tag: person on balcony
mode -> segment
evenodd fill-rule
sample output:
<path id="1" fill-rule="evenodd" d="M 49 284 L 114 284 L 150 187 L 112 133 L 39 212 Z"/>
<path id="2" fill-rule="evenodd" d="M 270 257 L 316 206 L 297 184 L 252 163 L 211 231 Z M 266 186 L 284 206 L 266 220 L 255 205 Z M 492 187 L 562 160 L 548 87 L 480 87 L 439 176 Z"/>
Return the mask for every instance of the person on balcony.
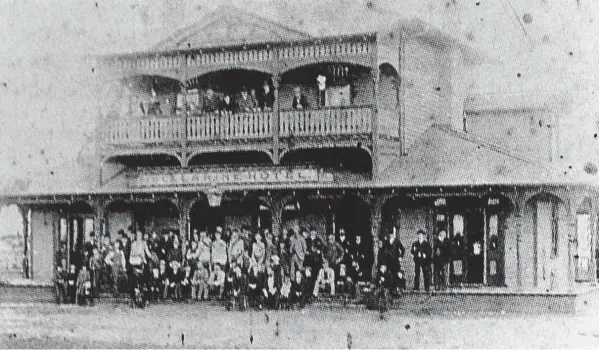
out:
<path id="1" fill-rule="evenodd" d="M 254 108 L 253 111 L 259 111 L 261 110 L 259 100 L 257 96 L 257 94 L 256 89 L 252 88 L 251 90 L 250 88 L 250 97 L 252 100 L 254 104 Z"/>
<path id="2" fill-rule="evenodd" d="M 157 94 L 156 94 L 155 90 L 152 90 L 152 95 L 150 101 L 148 105 L 148 115 L 163 115 L 160 102 L 157 98 Z"/>
<path id="3" fill-rule="evenodd" d="M 206 92 L 203 98 L 203 103 L 202 108 L 203 112 L 208 113 L 213 113 L 219 110 L 219 103 L 216 96 L 215 97 L 214 91 L 213 89 L 209 87 L 206 91 Z"/>
<path id="4" fill-rule="evenodd" d="M 252 112 L 256 109 L 257 105 L 257 101 L 256 101 L 249 95 L 247 90 L 244 86 L 241 91 L 240 95 L 237 99 L 236 103 L 237 111 L 240 112 Z"/>
<path id="5" fill-rule="evenodd" d="M 236 109 L 231 98 L 229 94 L 225 94 L 222 101 L 220 102 L 219 109 L 221 115 L 225 114 L 229 114 L 236 110 Z"/>
<path id="6" fill-rule="evenodd" d="M 273 108 L 275 100 L 274 92 L 272 91 L 270 86 L 268 83 L 268 81 L 264 81 L 262 89 L 260 103 L 259 102 L 259 107 L 264 111 L 271 111 Z"/>
<path id="7" fill-rule="evenodd" d="M 307 99 L 304 94 L 303 95 L 301 89 L 299 86 L 294 88 L 294 95 L 292 103 L 292 108 L 296 110 L 301 110 L 308 109 L 309 105 Z"/>

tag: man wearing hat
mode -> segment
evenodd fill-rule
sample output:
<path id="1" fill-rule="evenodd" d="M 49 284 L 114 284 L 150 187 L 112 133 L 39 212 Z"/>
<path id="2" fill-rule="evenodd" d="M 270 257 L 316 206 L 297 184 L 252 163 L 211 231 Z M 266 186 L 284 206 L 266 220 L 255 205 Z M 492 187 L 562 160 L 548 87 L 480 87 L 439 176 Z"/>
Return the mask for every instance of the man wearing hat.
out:
<path id="1" fill-rule="evenodd" d="M 420 279 L 421 269 L 424 276 L 424 289 L 428 292 L 430 288 L 430 274 L 431 252 L 431 248 L 429 243 L 426 239 L 426 233 L 422 230 L 418 230 L 417 234 L 418 238 L 412 245 L 411 252 L 413 256 L 415 264 L 415 269 L 414 290 L 419 290 L 420 283 Z"/>
<path id="2" fill-rule="evenodd" d="M 249 96 L 246 86 L 243 86 L 239 96 L 236 101 L 236 105 L 238 113 L 239 112 L 252 112 L 256 107 L 257 109 L 257 101 L 256 101 Z"/>
<path id="3" fill-rule="evenodd" d="M 403 274 L 401 270 L 401 262 L 403 259 L 405 253 L 405 249 L 403 245 L 400 241 L 397 236 L 397 228 L 394 226 L 388 235 L 388 240 L 384 243 L 383 252 L 383 261 L 382 263 L 386 264 L 389 271 L 393 278 L 392 285 L 394 286 L 393 291 L 397 287 L 399 287 L 399 281 L 403 278 Z"/>

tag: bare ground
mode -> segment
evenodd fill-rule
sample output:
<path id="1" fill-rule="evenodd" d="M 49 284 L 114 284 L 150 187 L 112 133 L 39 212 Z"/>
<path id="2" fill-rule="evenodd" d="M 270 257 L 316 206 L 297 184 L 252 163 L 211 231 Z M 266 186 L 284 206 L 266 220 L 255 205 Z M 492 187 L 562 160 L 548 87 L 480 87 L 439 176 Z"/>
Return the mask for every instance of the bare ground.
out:
<path id="1" fill-rule="evenodd" d="M 475 314 L 449 314 L 435 315 L 425 312 L 394 310 L 381 321 L 377 312 L 353 309 L 336 309 L 310 308 L 300 311 L 227 312 L 223 307 L 205 304 L 158 304 L 143 310 L 133 309 L 125 305 L 105 302 L 92 307 L 62 306 L 47 304 L 0 304 L 0 348 L 138 348 L 143 347 L 168 348 L 347 348 L 349 337 L 353 348 L 599 348 L 599 316 Z"/>

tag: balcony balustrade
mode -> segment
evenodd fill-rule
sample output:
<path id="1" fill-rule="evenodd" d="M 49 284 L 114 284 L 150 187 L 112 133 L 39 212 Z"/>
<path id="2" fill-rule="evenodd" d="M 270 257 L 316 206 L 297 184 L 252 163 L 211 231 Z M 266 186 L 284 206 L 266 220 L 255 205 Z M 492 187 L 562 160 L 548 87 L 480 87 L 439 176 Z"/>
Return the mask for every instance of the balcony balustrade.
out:
<path id="1" fill-rule="evenodd" d="M 233 113 L 221 115 L 215 114 L 187 117 L 187 141 L 206 141 L 218 139 L 222 140 L 267 138 L 272 136 L 271 129 L 273 114 L 272 112 L 251 112 L 247 113 Z"/>
<path id="2" fill-rule="evenodd" d="M 151 117 L 142 119 L 112 121 L 107 123 L 104 130 L 104 144 L 111 146 L 134 146 L 146 144 L 164 144 L 212 141 L 254 140 L 274 138 L 274 120 L 276 116 L 274 112 L 247 112 L 249 113 L 209 114 L 193 116 Z M 372 106 L 359 106 L 355 107 L 331 108 L 308 110 L 279 111 L 278 137 L 303 136 L 344 136 L 368 134 L 372 132 L 373 116 L 374 112 Z"/>
<path id="3" fill-rule="evenodd" d="M 363 134 L 370 133 L 372 129 L 372 107 L 331 108 L 313 110 L 293 111 L 282 111 L 280 114 L 279 135 L 283 137 L 292 136 L 319 136 L 340 135 Z"/>
<path id="4" fill-rule="evenodd" d="M 107 126 L 107 130 L 105 140 L 106 143 L 112 145 L 124 145 L 150 143 L 170 143 L 180 141 L 184 138 L 184 121 L 180 118 L 170 118 L 152 118 L 132 120 L 119 120 L 110 122 Z"/>

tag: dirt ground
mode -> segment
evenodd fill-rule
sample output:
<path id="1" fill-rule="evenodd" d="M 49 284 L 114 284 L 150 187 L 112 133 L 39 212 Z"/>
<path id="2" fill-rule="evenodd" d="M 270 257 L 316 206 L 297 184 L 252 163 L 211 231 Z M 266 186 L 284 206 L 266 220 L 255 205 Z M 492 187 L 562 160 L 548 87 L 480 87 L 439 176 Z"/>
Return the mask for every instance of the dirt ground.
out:
<path id="1" fill-rule="evenodd" d="M 599 315 L 591 316 L 538 315 L 532 316 L 497 314 L 455 314 L 433 315 L 395 310 L 388 314 L 384 321 L 373 311 L 337 308 L 333 309 L 311 307 L 301 311 L 228 312 L 222 307 L 205 304 L 165 304 L 153 305 L 146 310 L 133 309 L 122 304 L 103 303 L 92 307 L 62 306 L 47 304 L 0 305 L 0 348 L 137 348 L 141 347 L 168 348 L 347 348 L 350 339 L 352 349 L 361 348 L 599 348 Z"/>

